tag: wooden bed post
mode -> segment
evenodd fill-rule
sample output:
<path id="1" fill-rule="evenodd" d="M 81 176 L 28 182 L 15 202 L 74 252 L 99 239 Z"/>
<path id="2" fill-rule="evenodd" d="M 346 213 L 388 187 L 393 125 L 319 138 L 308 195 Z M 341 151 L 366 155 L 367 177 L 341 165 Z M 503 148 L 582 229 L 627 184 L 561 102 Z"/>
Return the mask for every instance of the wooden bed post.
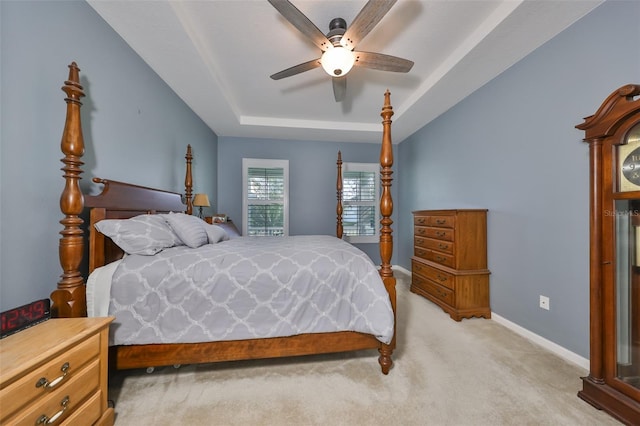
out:
<path id="1" fill-rule="evenodd" d="M 341 151 L 338 151 L 337 164 L 337 180 L 336 184 L 337 196 L 337 205 L 336 209 L 337 217 L 337 223 L 336 234 L 337 238 L 342 239 L 343 233 L 343 226 L 342 217 L 343 213 L 342 196 L 343 189 L 342 170 L 342 164 Z"/>
<path id="2" fill-rule="evenodd" d="M 191 145 L 188 143 L 187 150 L 185 157 L 186 161 L 185 188 L 185 195 L 187 208 L 186 210 L 186 214 L 191 215 L 193 210 L 192 197 L 192 160 L 193 158 Z"/>
<path id="3" fill-rule="evenodd" d="M 62 236 L 59 242 L 59 258 L 63 273 L 57 285 L 57 290 L 53 291 L 51 295 L 52 303 L 52 315 L 56 317 L 77 317 L 86 316 L 86 301 L 84 281 L 80 271 L 80 266 L 84 249 L 84 233 L 81 227 L 84 221 L 80 218 L 84 205 L 83 195 L 80 189 L 79 182 L 83 163 L 81 159 L 84 153 L 84 145 L 81 122 L 80 109 L 82 105 L 80 98 L 85 96 L 79 81 L 79 69 L 73 61 L 69 66 L 69 77 L 62 89 L 68 95 L 65 99 L 67 106 L 66 120 L 61 142 L 61 150 L 64 154 L 63 163 L 65 186 L 60 198 L 60 205 L 61 211 L 65 216 L 60 222 L 65 228 L 60 232 Z"/>
<path id="4" fill-rule="evenodd" d="M 393 152 L 392 147 L 391 128 L 393 109 L 390 103 L 390 93 L 387 89 L 385 93 L 385 100 L 381 115 L 383 119 L 383 134 L 380 158 L 382 193 L 380 201 L 381 218 L 380 243 L 380 249 L 381 263 L 379 272 L 389 294 L 394 314 L 394 337 L 389 345 L 382 344 L 379 349 L 380 355 L 379 360 L 383 373 L 387 374 L 392 364 L 391 355 L 396 345 L 396 314 L 396 281 L 391 266 L 391 260 L 393 248 L 393 241 L 391 224 L 393 223 L 391 217 L 393 210 L 393 203 L 390 190 L 392 179 Z"/>

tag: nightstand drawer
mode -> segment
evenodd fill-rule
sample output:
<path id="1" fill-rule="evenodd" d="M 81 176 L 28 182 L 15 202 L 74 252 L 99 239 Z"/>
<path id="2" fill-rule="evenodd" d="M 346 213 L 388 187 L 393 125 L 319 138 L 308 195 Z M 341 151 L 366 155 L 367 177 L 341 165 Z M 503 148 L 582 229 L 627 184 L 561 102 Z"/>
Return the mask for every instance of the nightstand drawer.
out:
<path id="1" fill-rule="evenodd" d="M 71 377 L 68 382 L 39 399 L 37 404 L 33 404 L 19 411 L 5 423 L 12 425 L 26 425 L 30 426 L 37 425 L 39 420 L 44 419 L 40 424 L 44 424 L 48 420 L 52 420 L 56 415 L 60 422 L 80 407 L 89 396 L 99 390 L 100 370 L 100 363 L 99 358 L 95 360 Z M 88 424 L 98 419 L 82 419 Z"/>
<path id="2" fill-rule="evenodd" d="M 83 365 L 89 361 L 98 357 L 100 350 L 100 335 L 94 335 L 46 364 L 36 369 L 0 391 L 0 401 L 2 401 L 2 419 L 10 415 L 37 398 L 51 394 L 56 389 L 61 387 L 78 373 Z"/>

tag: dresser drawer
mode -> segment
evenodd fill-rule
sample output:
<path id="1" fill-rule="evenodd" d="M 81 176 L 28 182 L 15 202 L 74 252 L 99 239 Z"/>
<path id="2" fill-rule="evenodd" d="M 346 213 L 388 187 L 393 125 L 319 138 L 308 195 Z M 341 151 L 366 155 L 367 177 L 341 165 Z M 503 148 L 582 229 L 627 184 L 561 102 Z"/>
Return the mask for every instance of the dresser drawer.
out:
<path id="1" fill-rule="evenodd" d="M 412 285 L 417 287 L 421 289 L 450 306 L 455 306 L 455 294 L 452 290 L 434 283 L 418 275 L 414 275 L 412 278 Z"/>
<path id="2" fill-rule="evenodd" d="M 33 426 L 39 424 L 46 424 L 47 419 L 52 420 L 56 415 L 59 423 L 82 406 L 92 393 L 99 393 L 100 375 L 100 360 L 96 359 L 71 377 L 68 382 L 55 389 L 46 396 L 40 398 L 37 402 L 26 407 L 20 410 L 11 418 L 5 423 L 16 426 L 23 425 Z M 93 423 L 96 419 L 83 419 L 83 423 L 89 424 Z M 38 420 L 45 420 L 39 423 Z"/>
<path id="3" fill-rule="evenodd" d="M 432 215 L 427 216 L 418 216 L 414 217 L 414 225 L 421 226 L 439 227 L 450 228 L 455 228 L 455 216 L 448 216 Z"/>
<path id="4" fill-rule="evenodd" d="M 414 256 L 418 257 L 438 263 L 448 267 L 455 268 L 455 256 L 447 254 L 437 251 L 418 247 L 414 247 Z"/>
<path id="5" fill-rule="evenodd" d="M 414 234 L 417 238 L 419 236 L 429 238 L 448 241 L 454 241 L 454 230 L 449 228 L 436 228 L 432 227 L 414 226 Z"/>
<path id="6" fill-rule="evenodd" d="M 414 240 L 416 246 L 423 248 L 437 250 L 449 254 L 453 254 L 454 248 L 454 243 L 450 241 L 437 240 L 426 238 L 416 236 Z"/>
<path id="7" fill-rule="evenodd" d="M 101 418 L 101 402 L 102 392 L 100 391 L 94 394 L 80 407 L 69 415 L 69 417 L 61 424 L 64 426 L 73 426 L 81 424 L 94 424 Z"/>
<path id="8" fill-rule="evenodd" d="M 100 350 L 100 335 L 94 335 L 66 352 L 34 370 L 10 385 L 0 390 L 0 401 L 2 401 L 2 418 L 9 416 L 35 399 L 48 395 L 72 379 L 81 369 L 89 361 L 98 357 Z"/>
<path id="9" fill-rule="evenodd" d="M 412 274 L 417 274 L 434 282 L 455 291 L 455 276 L 451 274 L 421 263 L 414 260 L 412 263 Z"/>

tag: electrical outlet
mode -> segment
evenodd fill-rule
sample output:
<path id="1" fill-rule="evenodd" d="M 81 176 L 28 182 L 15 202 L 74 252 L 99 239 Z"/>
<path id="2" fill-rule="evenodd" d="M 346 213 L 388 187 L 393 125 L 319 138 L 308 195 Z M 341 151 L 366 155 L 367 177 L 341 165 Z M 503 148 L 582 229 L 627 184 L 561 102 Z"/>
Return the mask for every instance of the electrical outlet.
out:
<path id="1" fill-rule="evenodd" d="M 541 295 L 540 296 L 539 303 L 539 307 L 543 309 L 548 310 L 550 309 L 550 301 L 549 297 Z"/>

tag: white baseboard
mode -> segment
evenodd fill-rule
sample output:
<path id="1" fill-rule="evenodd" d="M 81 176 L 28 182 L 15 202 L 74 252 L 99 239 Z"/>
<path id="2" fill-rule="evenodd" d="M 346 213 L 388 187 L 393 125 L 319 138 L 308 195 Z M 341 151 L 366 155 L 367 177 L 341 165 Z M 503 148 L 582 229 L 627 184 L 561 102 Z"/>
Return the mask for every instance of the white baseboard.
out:
<path id="1" fill-rule="evenodd" d="M 590 367 L 589 360 L 577 354 L 572 352 L 561 346 L 534 333 L 492 312 L 491 316 L 493 320 L 518 334 L 550 351 L 564 359 L 583 368 L 588 371 Z"/>
<path id="2" fill-rule="evenodd" d="M 557 355 L 565 360 L 574 364 L 588 371 L 590 367 L 590 363 L 589 360 L 575 353 L 570 351 L 565 348 L 530 331 L 516 324 L 493 312 L 491 314 L 492 320 L 505 327 L 513 331 L 517 334 L 539 345 Z M 412 272 L 398 265 L 393 265 L 392 268 L 407 274 L 410 276 Z"/>
<path id="3" fill-rule="evenodd" d="M 392 269 L 395 270 L 397 270 L 406 274 L 410 276 L 411 276 L 411 271 L 410 271 L 406 269 L 401 266 L 397 265 L 392 265 Z"/>

